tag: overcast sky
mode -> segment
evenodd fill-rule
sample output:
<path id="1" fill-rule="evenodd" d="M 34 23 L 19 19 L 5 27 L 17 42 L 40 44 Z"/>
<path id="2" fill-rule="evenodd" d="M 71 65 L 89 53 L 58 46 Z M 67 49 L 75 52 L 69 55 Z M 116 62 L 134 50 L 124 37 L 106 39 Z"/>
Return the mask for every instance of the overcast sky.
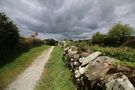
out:
<path id="1" fill-rule="evenodd" d="M 19 28 L 21 35 L 28 35 L 32 33 L 33 32 L 40 32 L 39 36 L 42 38 L 55 38 L 61 40 L 66 38 L 73 39 L 83 39 L 88 38 L 96 32 L 99 31 L 103 33 L 107 33 L 108 30 L 114 23 L 121 22 L 125 24 L 130 24 L 131 27 L 135 28 L 135 0 L 0 0 L 0 11 L 4 12 L 16 23 Z"/>

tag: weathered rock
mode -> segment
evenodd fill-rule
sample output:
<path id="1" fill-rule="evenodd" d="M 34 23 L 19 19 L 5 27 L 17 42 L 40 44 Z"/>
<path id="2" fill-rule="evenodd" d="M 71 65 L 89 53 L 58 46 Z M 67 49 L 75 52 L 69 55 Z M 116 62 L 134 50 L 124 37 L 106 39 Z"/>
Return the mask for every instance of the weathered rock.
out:
<path id="1" fill-rule="evenodd" d="M 113 60 L 115 60 L 106 56 L 101 56 L 99 57 L 92 62 L 88 64 L 88 67 L 86 71 L 86 76 L 87 76 L 89 80 L 93 80 L 98 79 L 104 77 L 109 70 L 113 65 Z"/>
<path id="2" fill-rule="evenodd" d="M 69 60 L 72 62 L 75 60 L 72 58 Z"/>
<path id="3" fill-rule="evenodd" d="M 72 51 L 77 51 L 79 49 L 75 46 L 72 46 L 70 47 Z"/>
<path id="4" fill-rule="evenodd" d="M 78 71 L 80 70 L 75 70 L 75 78 L 79 78 L 81 75 L 82 74 Z"/>
<path id="5" fill-rule="evenodd" d="M 117 68 L 117 72 L 130 72 L 132 70 L 128 67 L 120 65 L 116 65 L 118 66 L 115 68 Z"/>
<path id="6" fill-rule="evenodd" d="M 135 88 L 134 87 L 125 75 L 123 75 L 119 76 L 118 78 L 116 73 L 113 77 L 113 79 L 112 79 L 111 75 L 109 78 L 111 78 L 112 80 L 109 79 L 108 78 L 109 82 L 105 84 L 105 90 L 135 90 Z M 115 80 L 115 78 L 116 78 L 116 79 Z"/>
<path id="7" fill-rule="evenodd" d="M 89 62 L 97 58 L 101 53 L 102 52 L 95 52 L 91 54 L 90 55 L 83 59 L 82 64 L 82 66 L 89 64 Z"/>
<path id="8" fill-rule="evenodd" d="M 83 57 L 81 58 L 79 58 L 79 62 L 82 63 L 85 58 Z"/>
<path id="9" fill-rule="evenodd" d="M 66 52 L 61 53 L 63 54 L 64 57 L 66 54 Z"/>
<path id="10" fill-rule="evenodd" d="M 86 57 L 91 53 L 87 52 L 83 52 L 79 55 L 81 55 L 81 57 Z"/>
<path id="11" fill-rule="evenodd" d="M 67 47 L 63 50 L 65 52 L 69 50 L 71 48 Z"/>
<path id="12" fill-rule="evenodd" d="M 79 63 L 79 62 L 74 62 L 74 66 L 78 66 L 78 68 L 80 64 Z"/>
<path id="13" fill-rule="evenodd" d="M 135 76 L 134 75 L 130 77 L 128 77 L 130 81 L 133 85 L 135 88 Z"/>
<path id="14" fill-rule="evenodd" d="M 70 62 L 70 68 L 74 68 L 74 63 L 72 62 Z"/>
<path id="15" fill-rule="evenodd" d="M 78 62 L 74 62 L 75 67 L 76 66 Z"/>
<path id="16" fill-rule="evenodd" d="M 72 47 L 68 47 L 63 50 L 63 54 L 65 58 L 64 59 L 67 66 L 68 66 L 72 73 L 72 76 L 74 84 L 77 86 L 77 90 L 135 90 L 133 85 L 135 85 L 135 69 L 129 67 L 118 65 L 113 65 L 113 63 L 114 59 L 106 56 L 98 56 L 101 55 L 101 52 L 98 52 L 92 53 L 93 51 L 79 49 L 79 48 L 75 46 L 70 46 Z"/>
<path id="17" fill-rule="evenodd" d="M 80 55 L 76 54 L 73 56 L 75 61 L 79 60 Z"/>
<path id="18" fill-rule="evenodd" d="M 68 51 L 68 53 L 69 57 L 77 54 L 77 51 Z"/>
<path id="19" fill-rule="evenodd" d="M 80 74 L 83 75 L 85 73 L 86 69 L 85 67 L 81 67 L 80 65 L 79 70 Z"/>

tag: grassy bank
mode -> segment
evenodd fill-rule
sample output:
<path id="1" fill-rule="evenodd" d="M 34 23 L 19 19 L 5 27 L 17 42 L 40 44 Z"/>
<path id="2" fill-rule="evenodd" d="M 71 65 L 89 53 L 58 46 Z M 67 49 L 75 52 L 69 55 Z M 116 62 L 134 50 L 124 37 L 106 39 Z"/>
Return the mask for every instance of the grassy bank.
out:
<path id="1" fill-rule="evenodd" d="M 48 46 L 39 46 L 41 47 L 31 48 L 28 52 L 22 53 L 22 55 L 18 57 L 12 62 L 8 64 L 1 68 L 0 69 L 0 90 L 3 90 L 4 86 L 5 87 L 14 80 L 17 76 L 18 75 L 22 72 L 32 63 L 35 58 L 41 54 L 44 50 L 48 48 Z"/>
<path id="2" fill-rule="evenodd" d="M 55 47 L 52 53 L 51 57 L 46 65 L 45 65 L 43 73 L 41 78 L 37 84 L 36 88 L 34 89 L 37 90 L 75 90 L 75 88 L 73 84 L 70 76 L 70 72 L 64 65 L 64 63 L 61 57 L 62 57 L 61 53 L 61 49 L 59 47 Z"/>
<path id="3" fill-rule="evenodd" d="M 118 48 L 110 47 L 106 47 L 94 46 L 90 46 L 90 49 L 94 51 L 100 51 L 104 54 L 102 55 L 106 55 L 112 57 L 119 60 L 116 61 L 116 64 L 120 64 L 127 65 L 133 67 L 135 67 L 135 49 L 124 47 L 116 47 Z"/>

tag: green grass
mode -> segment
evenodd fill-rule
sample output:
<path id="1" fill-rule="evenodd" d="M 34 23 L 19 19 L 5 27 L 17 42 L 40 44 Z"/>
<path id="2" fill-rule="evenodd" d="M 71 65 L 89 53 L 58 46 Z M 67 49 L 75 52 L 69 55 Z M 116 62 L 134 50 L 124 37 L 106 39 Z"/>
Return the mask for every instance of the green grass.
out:
<path id="1" fill-rule="evenodd" d="M 35 90 L 75 90 L 75 86 L 73 84 L 71 79 L 70 72 L 67 67 L 66 68 L 62 59 L 61 50 L 59 47 L 55 47 L 51 55 L 51 57 L 46 65 L 45 65 L 43 73 L 41 78 L 38 82 L 36 87 Z"/>
<path id="2" fill-rule="evenodd" d="M 135 63 L 131 62 L 125 61 L 116 60 L 114 63 L 114 65 L 118 65 L 118 64 L 127 66 L 135 68 Z"/>
<path id="3" fill-rule="evenodd" d="M 116 47 L 118 48 L 112 47 L 106 47 L 94 46 L 90 46 L 90 49 L 94 51 L 100 51 L 104 54 L 102 55 L 106 55 L 112 57 L 116 59 L 119 59 L 117 60 L 116 60 L 115 64 L 121 64 L 126 65 L 131 67 L 135 67 L 135 49 L 130 48 L 126 47 Z"/>
<path id="4" fill-rule="evenodd" d="M 23 53 L 22 55 L 18 57 L 12 62 L 8 64 L 1 68 L 0 69 L 0 90 L 2 90 L 10 83 L 22 72 L 32 63 L 35 58 L 37 58 L 37 56 L 39 56 L 44 50 L 48 48 L 48 46 L 39 46 L 41 47 L 32 48 L 27 52 Z"/>

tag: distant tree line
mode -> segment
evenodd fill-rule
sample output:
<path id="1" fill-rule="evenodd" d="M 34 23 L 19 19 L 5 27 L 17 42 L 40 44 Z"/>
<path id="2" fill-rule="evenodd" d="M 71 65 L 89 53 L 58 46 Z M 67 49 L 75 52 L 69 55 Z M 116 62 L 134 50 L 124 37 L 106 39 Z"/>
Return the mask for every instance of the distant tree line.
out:
<path id="1" fill-rule="evenodd" d="M 97 44 L 103 46 L 114 46 L 115 47 L 124 45 L 127 46 L 128 45 L 129 47 L 129 43 L 131 43 L 135 45 L 135 40 L 134 36 L 132 36 L 133 31 L 133 27 L 132 29 L 129 25 L 124 25 L 120 23 L 115 24 L 112 28 L 111 28 L 107 34 L 103 34 L 99 32 L 95 33 L 92 38 L 92 44 Z M 131 47 L 133 47 L 132 44 Z"/>
<path id="2" fill-rule="evenodd" d="M 46 45 L 50 45 L 54 46 L 58 45 L 58 41 L 54 39 L 45 39 L 43 40 Z"/>
<path id="3" fill-rule="evenodd" d="M 134 34 L 134 28 L 133 28 L 128 25 L 124 25 L 120 23 L 116 23 L 109 31 L 107 34 L 103 34 L 99 32 L 97 32 L 93 35 L 91 39 L 83 40 L 68 40 L 69 43 L 67 44 L 69 45 L 73 46 L 72 45 L 78 46 L 81 49 L 87 50 L 89 47 L 89 46 L 93 45 L 97 45 L 105 47 L 107 46 L 112 47 L 126 46 L 127 47 L 135 48 L 135 36 L 133 36 Z"/>

